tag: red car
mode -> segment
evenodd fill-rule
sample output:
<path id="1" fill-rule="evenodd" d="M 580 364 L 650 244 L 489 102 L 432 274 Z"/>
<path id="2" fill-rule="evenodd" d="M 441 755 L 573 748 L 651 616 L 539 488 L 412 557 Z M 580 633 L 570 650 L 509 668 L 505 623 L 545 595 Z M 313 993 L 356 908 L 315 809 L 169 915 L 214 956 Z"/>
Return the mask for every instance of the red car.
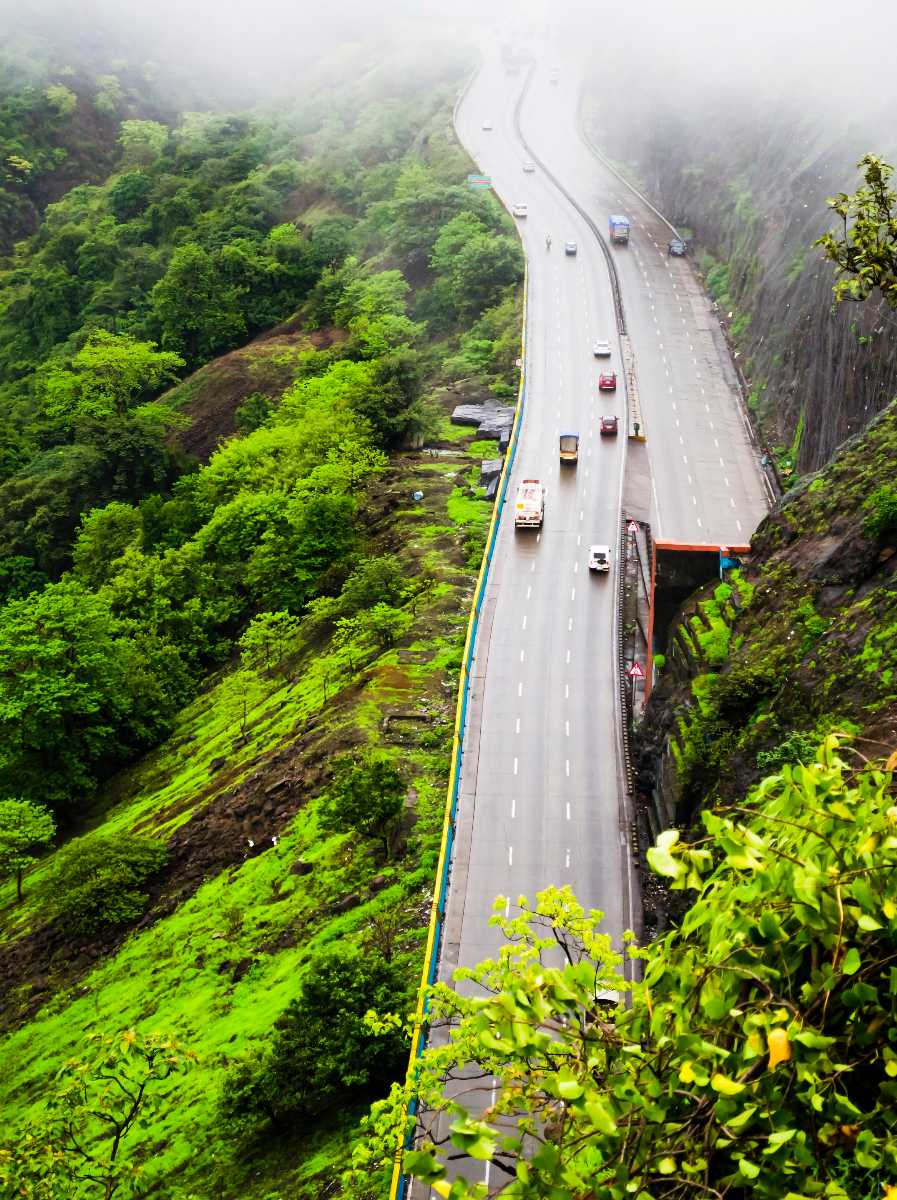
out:
<path id="1" fill-rule="evenodd" d="M 615 371 L 609 373 L 603 373 L 599 375 L 598 385 L 599 391 L 616 391 L 617 379 Z"/>
<path id="2" fill-rule="evenodd" d="M 615 415 L 611 416 L 602 416 L 600 420 L 600 435 L 607 435 L 616 436 L 618 432 L 618 417 Z"/>

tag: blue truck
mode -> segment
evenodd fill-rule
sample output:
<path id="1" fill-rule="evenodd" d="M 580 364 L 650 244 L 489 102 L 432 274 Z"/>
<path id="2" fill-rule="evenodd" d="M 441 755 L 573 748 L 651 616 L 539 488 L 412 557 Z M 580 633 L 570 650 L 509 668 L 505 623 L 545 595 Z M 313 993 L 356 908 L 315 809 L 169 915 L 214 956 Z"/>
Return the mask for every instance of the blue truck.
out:
<path id="1" fill-rule="evenodd" d="M 612 244 L 628 244 L 630 233 L 630 221 L 626 216 L 620 215 L 611 215 L 609 218 L 609 237 Z"/>

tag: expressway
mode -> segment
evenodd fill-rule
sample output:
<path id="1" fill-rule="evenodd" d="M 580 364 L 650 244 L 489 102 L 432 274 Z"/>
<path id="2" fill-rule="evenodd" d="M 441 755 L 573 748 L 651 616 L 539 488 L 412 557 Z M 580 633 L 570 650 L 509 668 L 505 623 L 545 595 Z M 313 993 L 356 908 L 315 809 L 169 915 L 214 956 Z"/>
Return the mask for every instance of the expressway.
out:
<path id="1" fill-rule="evenodd" d="M 591 576 L 586 563 L 590 543 L 618 545 L 627 445 L 621 354 L 609 269 L 599 242 L 577 206 L 603 228 L 610 212 L 625 212 L 633 222 L 631 246 L 613 251 L 636 365 L 651 481 L 651 522 L 655 536 L 687 542 L 745 542 L 767 509 L 763 480 L 740 409 L 735 376 L 711 309 L 687 263 L 667 258 L 668 229 L 588 149 L 577 130 L 578 79 L 569 65 L 554 86 L 545 62 L 530 77 L 506 75 L 494 47 L 455 112 L 457 135 L 507 206 L 528 206 L 518 225 L 529 264 L 525 406 L 520 439 L 482 606 L 463 745 L 455 839 L 438 977 L 496 954 L 502 939 L 489 922 L 496 896 L 504 895 L 508 905 L 549 885 L 569 884 L 584 907 L 605 913 L 604 929 L 619 943 L 623 930 L 639 928 L 637 887 L 629 856 L 629 813 L 620 742 L 619 690 L 615 676 L 617 562 L 608 576 Z M 512 504 L 520 480 L 539 478 L 547 489 L 542 533 L 514 530 Z M 597 391 L 597 379 L 608 360 L 593 358 L 592 343 L 599 338 L 610 340 L 619 389 L 615 397 Z M 580 432 L 578 466 L 561 470 L 557 440 L 562 429 Z M 599 419 L 608 412 L 621 416 L 619 437 L 600 437 Z M 576 204 L 542 170 L 522 171 L 530 157 L 547 167 Z M 430 1189 L 411 1182 L 407 1200 L 420 1200 Z M 488 1104 L 488 1085 L 478 1084 L 481 1104 Z M 563 252 L 567 240 L 577 242 L 576 255 Z"/>
<path id="2" fill-rule="evenodd" d="M 532 174 L 521 169 L 531 150 L 602 229 L 610 212 L 625 212 L 634 223 L 630 246 L 614 250 L 646 427 L 652 491 L 651 520 L 654 536 L 686 542 L 745 542 L 767 509 L 763 480 L 740 409 L 734 373 L 716 321 L 687 261 L 667 257 L 668 229 L 586 147 L 577 130 L 578 79 L 569 64 L 552 85 L 547 63 L 536 67 L 520 106 L 520 134 L 514 118 L 525 76 L 506 76 L 496 52 L 488 55 L 457 111 L 458 136 L 506 204 L 525 203 L 529 214 L 518 221 L 529 264 L 526 406 L 519 449 L 507 495 L 512 501 L 520 479 L 539 478 L 548 488 L 542 535 L 514 531 L 510 506 L 504 513 L 484 602 L 464 743 L 456 842 L 440 971 L 442 979 L 496 951 L 501 938 L 487 923 L 495 895 L 531 897 L 546 884 L 570 884 L 583 905 L 604 911 L 606 930 L 616 938 L 639 923 L 627 848 L 628 819 L 619 748 L 614 671 L 614 575 L 590 577 L 585 560 L 590 542 L 617 544 L 626 445 L 624 395 L 608 400 L 596 390 L 600 364 L 590 353 L 594 338 L 610 339 L 618 373 L 621 360 L 608 268 L 598 241 L 578 211 L 539 168 Z M 580 465 L 560 470 L 557 435 L 566 428 L 581 434 Z M 621 437 L 600 437 L 599 416 L 609 411 L 621 414 Z M 575 258 L 563 253 L 568 238 L 578 243 Z"/>
<path id="3" fill-rule="evenodd" d="M 628 815 L 625 810 L 614 681 L 615 575 L 589 575 L 587 560 L 590 543 L 617 544 L 625 448 L 625 396 L 597 392 L 600 361 L 591 356 L 595 337 L 611 340 L 613 365 L 619 373 L 621 360 L 609 277 L 599 245 L 587 225 L 541 171 L 523 173 L 525 154 L 514 129 L 514 112 L 523 77 L 507 80 L 496 58 L 488 59 L 458 108 L 457 129 L 462 142 L 508 205 L 525 201 L 529 215 L 518 221 L 529 263 L 525 416 L 483 607 L 464 740 L 455 849 L 439 976 L 449 980 L 457 964 L 469 966 L 497 952 L 501 935 L 487 923 L 496 895 L 531 897 L 546 884 L 570 885 L 583 905 L 604 911 L 606 929 L 616 938 L 638 923 L 628 857 Z M 519 480 L 539 478 L 547 489 L 543 530 L 514 532 L 512 504 Z M 580 432 L 580 455 L 577 467 L 559 467 L 558 439 L 561 429 Z M 621 436 L 600 437 L 598 421 L 603 412 L 621 415 Z M 578 243 L 575 257 L 563 252 L 568 238 Z M 553 233 L 551 250 L 545 248 L 545 231 Z"/>

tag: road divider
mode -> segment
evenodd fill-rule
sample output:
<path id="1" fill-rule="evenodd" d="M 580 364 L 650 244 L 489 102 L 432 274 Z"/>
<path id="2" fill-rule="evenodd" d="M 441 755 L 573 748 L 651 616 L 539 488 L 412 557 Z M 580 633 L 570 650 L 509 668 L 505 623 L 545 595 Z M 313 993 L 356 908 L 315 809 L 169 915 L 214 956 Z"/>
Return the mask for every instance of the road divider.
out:
<path id="1" fill-rule="evenodd" d="M 620 338 L 623 360 L 623 371 L 625 388 L 628 406 L 628 435 L 630 439 L 642 442 L 646 441 L 644 430 L 644 422 L 641 410 L 640 399 L 633 352 L 628 334 L 621 334 Z"/>

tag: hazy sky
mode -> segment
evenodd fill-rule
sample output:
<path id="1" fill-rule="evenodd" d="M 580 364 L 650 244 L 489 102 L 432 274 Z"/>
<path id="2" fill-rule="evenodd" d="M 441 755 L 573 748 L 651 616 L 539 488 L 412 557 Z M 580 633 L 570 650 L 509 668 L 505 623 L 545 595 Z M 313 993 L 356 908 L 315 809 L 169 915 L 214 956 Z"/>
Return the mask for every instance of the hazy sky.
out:
<path id="1" fill-rule="evenodd" d="M 650 87 L 660 100 L 675 101 L 683 94 L 713 98 L 715 94 L 773 96 L 846 114 L 856 111 L 880 113 L 884 123 L 897 108 L 897 74 L 893 67 L 893 49 L 897 42 L 897 0 L 866 0 L 852 7 L 841 0 L 669 0 L 433 0 L 0 0 L 0 32 L 38 23 L 52 36 L 68 38 L 86 51 L 115 42 L 132 63 L 155 59 L 229 83 L 238 91 L 245 82 L 280 88 L 297 78 L 332 43 L 353 40 L 390 45 L 421 42 L 424 55 L 443 31 L 480 40 L 517 26 L 530 30 L 529 42 L 537 53 L 557 37 L 599 71 L 617 78 L 631 61 L 639 87 Z"/>

